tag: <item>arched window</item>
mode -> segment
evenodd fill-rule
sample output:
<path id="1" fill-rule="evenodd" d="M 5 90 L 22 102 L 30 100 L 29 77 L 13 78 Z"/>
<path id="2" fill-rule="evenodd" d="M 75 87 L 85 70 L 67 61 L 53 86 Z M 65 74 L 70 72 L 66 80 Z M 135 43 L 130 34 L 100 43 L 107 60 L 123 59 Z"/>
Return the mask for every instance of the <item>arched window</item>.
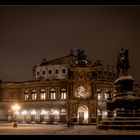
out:
<path id="1" fill-rule="evenodd" d="M 112 78 L 112 72 L 109 72 L 109 77 Z"/>
<path id="2" fill-rule="evenodd" d="M 56 90 L 55 89 L 51 89 L 50 92 L 51 96 L 51 100 L 55 100 L 56 98 Z"/>
<path id="3" fill-rule="evenodd" d="M 46 93 L 45 89 L 41 89 L 40 99 L 43 100 L 47 99 L 46 98 Z"/>
<path id="4" fill-rule="evenodd" d="M 34 90 L 32 92 L 32 100 L 36 100 L 37 98 L 37 92 L 38 91 Z"/>
<path id="5" fill-rule="evenodd" d="M 25 90 L 24 95 L 24 99 L 25 101 L 29 100 L 29 91 L 27 90 Z"/>
<path id="6" fill-rule="evenodd" d="M 104 97 L 106 101 L 108 97 L 108 93 L 107 94 L 106 92 Z"/>
<path id="7" fill-rule="evenodd" d="M 53 114 L 55 110 L 54 109 L 50 109 L 52 110 L 49 112 Z"/>
<path id="8" fill-rule="evenodd" d="M 105 100 L 106 100 L 111 97 L 111 90 L 110 89 L 106 89 L 105 92 Z"/>
<path id="9" fill-rule="evenodd" d="M 98 100 L 101 100 L 102 98 L 102 94 L 100 93 L 98 93 Z"/>
<path id="10" fill-rule="evenodd" d="M 66 90 L 67 89 L 63 88 L 61 90 L 61 100 L 66 100 Z"/>
<path id="11" fill-rule="evenodd" d="M 97 115 L 101 115 L 101 110 L 99 108 L 97 111 Z"/>
<path id="12" fill-rule="evenodd" d="M 63 107 L 61 110 L 61 114 L 65 114 L 66 112 L 66 111 Z"/>

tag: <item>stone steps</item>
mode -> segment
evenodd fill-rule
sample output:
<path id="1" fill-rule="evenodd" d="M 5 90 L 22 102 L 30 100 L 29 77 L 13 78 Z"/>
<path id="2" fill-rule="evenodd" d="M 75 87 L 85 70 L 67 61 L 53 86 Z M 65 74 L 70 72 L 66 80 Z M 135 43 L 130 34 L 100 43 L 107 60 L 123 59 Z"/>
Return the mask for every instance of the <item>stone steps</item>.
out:
<path id="1" fill-rule="evenodd" d="M 125 130 L 140 130 L 140 125 L 104 125 L 100 124 L 95 127 L 98 129 L 112 129 Z"/>
<path id="2" fill-rule="evenodd" d="M 100 124 L 103 125 L 140 125 L 140 120 L 132 120 L 134 121 L 130 120 L 132 121 L 126 120 L 128 121 L 101 121 Z"/>
<path id="3" fill-rule="evenodd" d="M 117 118 L 113 118 L 111 119 L 118 120 L 140 120 L 140 117 L 115 117 Z"/>

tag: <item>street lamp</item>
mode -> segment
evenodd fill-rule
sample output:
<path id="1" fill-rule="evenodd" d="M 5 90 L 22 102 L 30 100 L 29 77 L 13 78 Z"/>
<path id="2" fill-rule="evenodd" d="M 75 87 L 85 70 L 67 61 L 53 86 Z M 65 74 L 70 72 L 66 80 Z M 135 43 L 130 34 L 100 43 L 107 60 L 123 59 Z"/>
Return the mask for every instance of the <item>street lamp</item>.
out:
<path id="1" fill-rule="evenodd" d="M 16 104 L 12 106 L 12 110 L 14 111 L 14 120 L 13 127 L 17 127 L 17 120 L 18 110 L 20 110 L 20 106 L 17 104 Z"/>

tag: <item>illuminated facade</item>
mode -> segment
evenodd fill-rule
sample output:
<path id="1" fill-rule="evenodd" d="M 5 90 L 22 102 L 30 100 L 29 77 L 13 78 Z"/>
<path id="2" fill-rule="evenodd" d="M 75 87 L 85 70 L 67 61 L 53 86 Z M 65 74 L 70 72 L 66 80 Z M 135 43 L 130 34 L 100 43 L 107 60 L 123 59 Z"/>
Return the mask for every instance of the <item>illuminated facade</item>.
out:
<path id="1" fill-rule="evenodd" d="M 92 64 L 92 61 L 88 60 L 83 50 L 79 50 L 75 56 L 71 50 L 70 55 L 49 61 L 43 59 L 40 65 L 33 67 L 33 81 L 17 82 L 5 82 L 0 83 L 0 121 L 13 121 L 13 117 L 14 111 L 11 107 L 16 104 L 20 105 L 20 110 L 16 110 L 17 118 L 18 122 L 23 123 L 37 123 L 54 124 L 65 123 L 69 122 L 75 124 L 91 124 L 96 122 L 96 116 L 102 114 L 102 117 L 105 117 L 106 113 L 106 100 L 113 97 L 113 93 L 115 89 L 114 85 L 114 81 L 117 77 L 116 72 L 114 68 L 109 66 L 105 66 L 98 60 Z"/>

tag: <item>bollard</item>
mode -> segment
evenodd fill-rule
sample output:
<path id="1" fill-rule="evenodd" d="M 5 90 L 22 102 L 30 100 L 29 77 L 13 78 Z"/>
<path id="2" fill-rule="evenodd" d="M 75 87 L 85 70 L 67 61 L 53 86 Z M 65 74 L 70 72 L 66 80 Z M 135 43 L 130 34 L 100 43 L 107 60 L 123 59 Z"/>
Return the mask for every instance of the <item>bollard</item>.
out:
<path id="1" fill-rule="evenodd" d="M 14 122 L 13 125 L 13 127 L 17 127 L 17 122 Z"/>

